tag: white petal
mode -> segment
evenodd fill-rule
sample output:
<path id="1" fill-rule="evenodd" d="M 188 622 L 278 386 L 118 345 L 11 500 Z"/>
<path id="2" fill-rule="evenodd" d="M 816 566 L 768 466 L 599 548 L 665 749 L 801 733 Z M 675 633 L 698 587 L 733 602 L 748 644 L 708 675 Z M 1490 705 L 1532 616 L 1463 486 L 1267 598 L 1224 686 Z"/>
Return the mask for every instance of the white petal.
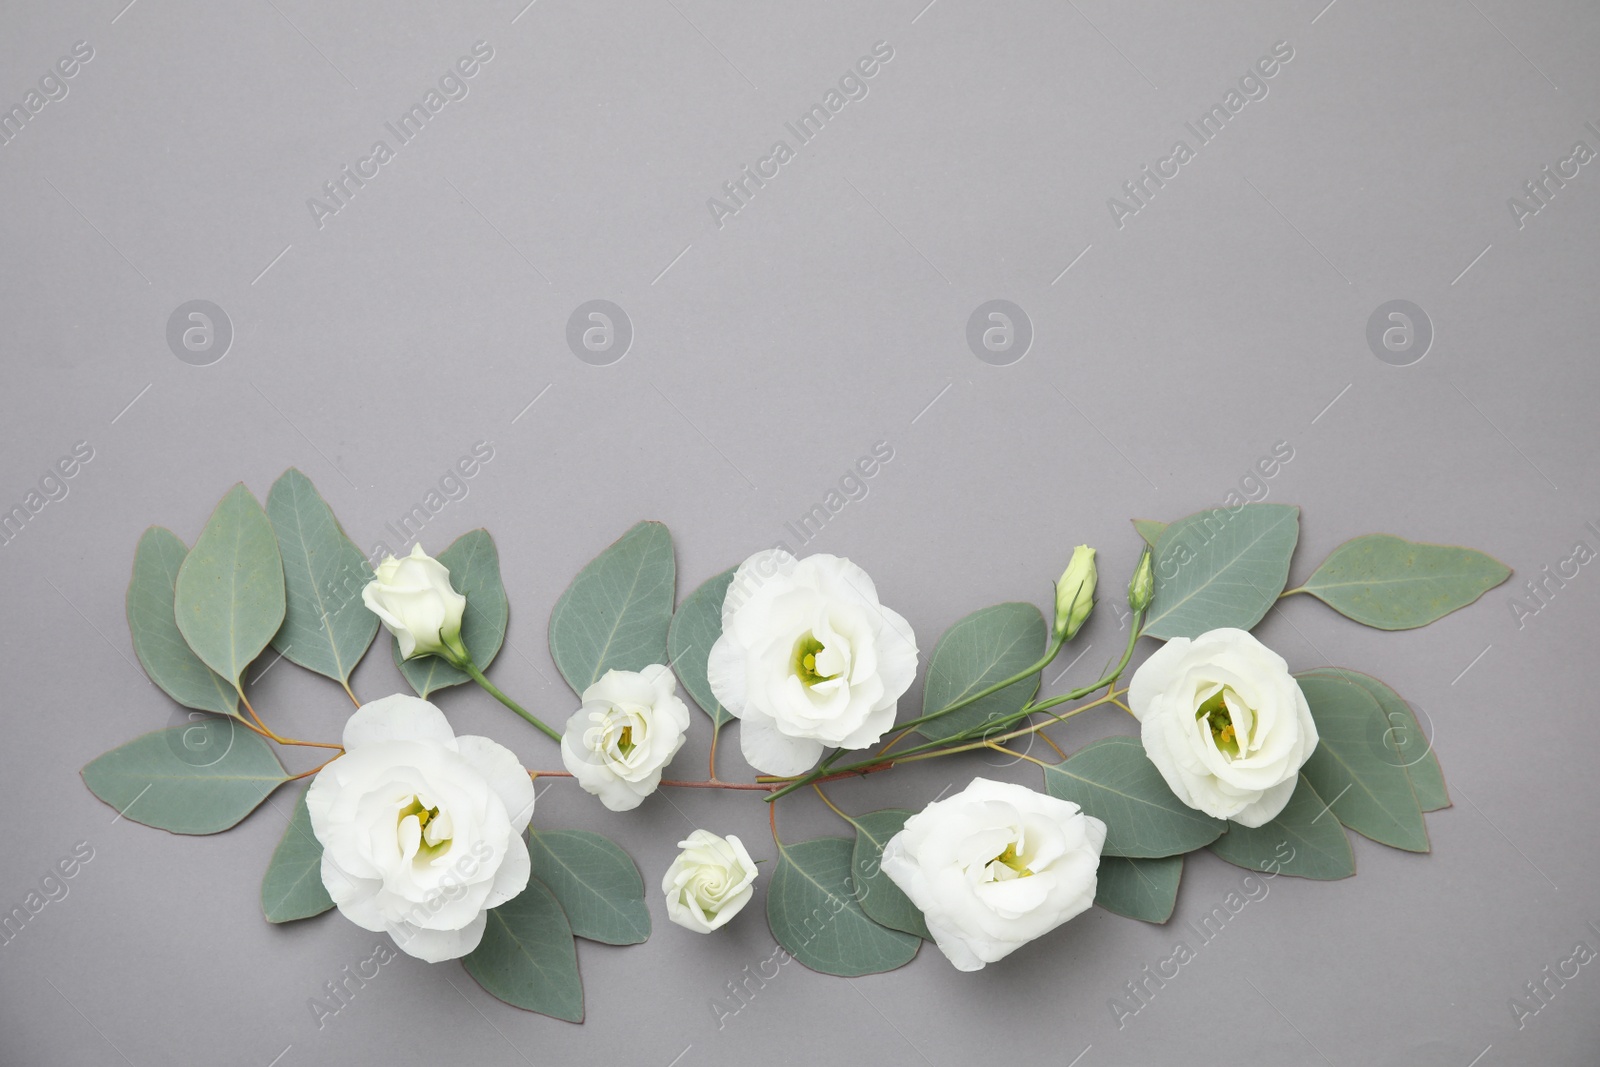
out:
<path id="1" fill-rule="evenodd" d="M 725 632 L 713 645 L 708 656 L 707 669 L 708 682 L 717 700 L 732 714 L 737 717 L 742 716 L 747 703 L 746 655 L 744 650 Z"/>
<path id="2" fill-rule="evenodd" d="M 494 908 L 517 896 L 527 888 L 531 873 L 531 862 L 525 839 L 520 834 L 508 844 L 502 863 L 496 872 L 493 885 L 483 907 Z"/>
<path id="3" fill-rule="evenodd" d="M 398 947 L 408 954 L 431 963 L 459 958 L 472 952 L 481 942 L 486 927 L 487 913 L 483 911 L 468 925 L 458 930 L 444 931 L 422 929 L 409 924 L 393 924 L 387 930 Z"/>
<path id="4" fill-rule="evenodd" d="M 481 774 L 503 802 L 514 832 L 520 834 L 527 827 L 533 812 L 536 793 L 530 777 L 518 758 L 507 748 L 488 738 L 475 735 L 466 735 L 457 739 L 458 750 L 462 758 Z"/>
<path id="5" fill-rule="evenodd" d="M 382 741 L 399 740 L 432 742 L 452 748 L 455 735 L 443 713 L 429 702 L 407 694 L 394 694 L 362 705 L 347 720 L 343 734 L 343 742 L 346 749 Z"/>
<path id="6" fill-rule="evenodd" d="M 823 754 L 824 746 L 816 740 L 791 738 L 781 733 L 766 718 L 746 718 L 741 722 L 740 731 L 741 748 L 746 762 L 752 767 L 766 774 L 786 776 L 799 775 L 813 767 Z"/>

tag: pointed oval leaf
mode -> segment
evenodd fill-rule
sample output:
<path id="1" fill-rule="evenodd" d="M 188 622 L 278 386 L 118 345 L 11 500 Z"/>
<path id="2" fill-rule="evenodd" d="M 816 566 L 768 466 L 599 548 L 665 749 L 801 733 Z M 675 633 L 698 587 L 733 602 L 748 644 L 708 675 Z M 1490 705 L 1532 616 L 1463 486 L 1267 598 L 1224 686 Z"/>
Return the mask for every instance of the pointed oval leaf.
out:
<path id="1" fill-rule="evenodd" d="M 562 907 L 574 935 L 607 944 L 628 945 L 645 942 L 651 933 L 650 913 L 644 899 L 644 884 L 635 863 L 619 846 L 599 834 L 577 830 L 529 831 L 529 848 L 533 874 L 553 892 Z"/>
<path id="2" fill-rule="evenodd" d="M 1395 762 L 1406 768 L 1422 811 L 1427 812 L 1448 808 L 1451 804 L 1439 760 L 1431 745 L 1431 738 L 1425 734 L 1411 708 L 1393 689 L 1378 679 L 1346 668 L 1320 668 L 1302 673 L 1301 677 L 1318 676 L 1350 681 L 1361 686 L 1377 701 L 1384 714 L 1385 729 L 1380 740 L 1392 750 Z"/>
<path id="3" fill-rule="evenodd" d="M 852 881 L 857 898 L 868 917 L 881 925 L 915 935 L 926 940 L 933 940 L 922 913 L 893 881 L 881 869 L 881 854 L 889 840 L 902 829 L 905 822 L 914 812 L 904 809 L 882 809 L 850 819 L 857 832 L 852 853 Z"/>
<path id="4" fill-rule="evenodd" d="M 1183 868 L 1183 856 L 1146 859 L 1106 856 L 1102 857 L 1097 876 L 1096 904 L 1116 914 L 1148 922 L 1160 924 L 1168 921 L 1174 909 Z"/>
<path id="5" fill-rule="evenodd" d="M 1309 705 L 1320 736 L 1318 747 L 1301 770 L 1319 795 L 1330 799 L 1331 810 L 1345 826 L 1380 843 L 1415 852 L 1429 852 L 1429 843 L 1422 813 L 1407 772 L 1394 757 L 1392 749 L 1382 740 L 1389 727 L 1383 711 L 1367 690 L 1352 681 L 1324 676 L 1303 676 L 1298 679 Z"/>
<path id="6" fill-rule="evenodd" d="M 314 835 L 306 802 L 309 785 L 299 793 L 291 818 L 264 874 L 261 890 L 262 911 L 269 922 L 280 923 L 312 917 L 333 908 L 334 904 L 325 887 L 321 875 L 322 845 Z"/>
<path id="7" fill-rule="evenodd" d="M 141 537 L 137 547 L 131 580 L 126 595 L 126 612 L 134 649 L 149 678 L 177 702 L 189 708 L 229 715 L 238 715 L 238 694 L 233 685 L 202 662 L 185 641 L 177 626 L 174 607 L 176 577 L 189 550 L 177 535 L 162 527 L 149 527 Z"/>
<path id="8" fill-rule="evenodd" d="M 1055 797 L 1077 803 L 1084 812 L 1102 820 L 1108 828 L 1102 855 L 1149 859 L 1177 855 L 1205 846 L 1225 831 L 1227 824 L 1186 806 L 1172 792 L 1137 740 L 1125 737 L 1110 737 L 1091 743 L 1060 764 L 1044 767 L 1046 791 Z"/>
<path id="9" fill-rule="evenodd" d="M 1300 588 L 1351 619 L 1385 631 L 1421 627 L 1472 603 L 1510 577 L 1510 567 L 1475 549 L 1417 542 L 1386 534 L 1371 534 L 1352 539 L 1337 547 Z"/>
<path id="10" fill-rule="evenodd" d="M 1135 519 L 1132 522 L 1139 536 L 1153 549 L 1157 546 L 1161 535 L 1166 529 L 1168 524 L 1157 520 Z"/>
<path id="11" fill-rule="evenodd" d="M 922 942 L 920 937 L 877 924 L 862 909 L 851 881 L 852 843 L 847 839 L 826 837 L 790 845 L 778 844 L 778 862 L 767 890 L 767 915 L 769 927 L 778 943 L 795 959 L 811 969 L 828 974 L 851 977 L 894 970 L 914 958 Z"/>
<path id="12" fill-rule="evenodd" d="M 733 567 L 706 581 L 685 599 L 671 619 L 667 643 L 668 656 L 679 681 L 700 707 L 712 718 L 715 729 L 719 729 L 734 716 L 717 701 L 708 681 L 707 665 L 710 649 L 722 633 L 722 604 L 738 567 Z"/>
<path id="13" fill-rule="evenodd" d="M 1288 804 L 1274 820 L 1254 829 L 1232 824 L 1228 832 L 1208 846 L 1213 853 L 1230 863 L 1257 872 L 1267 871 L 1318 880 L 1336 880 L 1354 875 L 1356 870 L 1354 854 L 1344 828 L 1306 777 L 1302 774 Z"/>
<path id="14" fill-rule="evenodd" d="M 202 835 L 220 832 L 237 824 L 289 777 L 266 741 L 231 718 L 207 716 L 193 723 L 148 733 L 91 761 L 81 772 L 86 785 L 99 798 L 130 820 L 178 834 Z"/>
<path id="15" fill-rule="evenodd" d="M 550 619 L 549 642 L 554 661 L 571 688 L 580 695 L 609 669 L 637 671 L 648 665 L 667 662 L 667 640 L 675 596 L 675 565 L 671 535 L 662 523 L 639 522 L 580 571 L 556 603 Z"/>
<path id="16" fill-rule="evenodd" d="M 283 622 L 285 611 L 285 587 L 281 557 L 270 521 L 252 493 L 241 483 L 233 487 L 219 503 L 180 568 L 175 584 L 175 611 L 178 628 L 197 656 L 219 675 L 238 686 L 245 669 L 263 651 Z"/>
<path id="17" fill-rule="evenodd" d="M 291 467 L 272 486 L 265 506 L 282 555 L 286 592 L 286 615 L 271 643 L 289 661 L 345 684 L 372 642 L 381 623 L 362 601 L 361 592 L 373 574 L 364 556 L 344 531 L 308 477 Z"/>
<path id="18" fill-rule="evenodd" d="M 1259 503 L 1199 512 L 1171 524 L 1162 533 L 1155 552 L 1154 566 L 1155 592 L 1143 632 L 1157 638 L 1194 637 L 1221 626 L 1249 630 L 1259 622 L 1283 591 L 1298 535 L 1299 508 L 1291 505 Z"/>
<path id="19" fill-rule="evenodd" d="M 940 637 L 930 661 L 924 690 L 923 715 L 935 713 L 1040 661 L 1049 636 L 1041 611 L 1031 603 L 1008 602 L 981 609 L 957 621 Z M 987 721 L 1019 711 L 1037 692 L 1041 676 L 1034 674 L 978 701 L 918 727 L 917 732 L 931 740 L 943 740 L 979 731 Z"/>
<path id="20" fill-rule="evenodd" d="M 462 535 L 436 557 L 449 571 L 452 587 L 466 597 L 467 603 L 462 622 L 462 639 L 479 670 L 486 670 L 502 647 L 509 617 L 508 599 L 503 584 L 496 545 L 488 532 L 481 528 Z M 437 690 L 471 681 L 471 677 L 435 656 L 422 656 L 402 662 L 397 639 L 391 639 L 392 653 L 396 664 L 417 693 L 425 698 Z"/>
<path id="21" fill-rule="evenodd" d="M 508 1004 L 566 1021 L 582 1022 L 584 1015 L 583 992 L 577 965 L 575 942 L 565 914 L 552 891 L 534 877 L 522 893 L 488 913 L 484 936 L 478 947 L 462 959 L 465 969 L 487 992 Z"/>

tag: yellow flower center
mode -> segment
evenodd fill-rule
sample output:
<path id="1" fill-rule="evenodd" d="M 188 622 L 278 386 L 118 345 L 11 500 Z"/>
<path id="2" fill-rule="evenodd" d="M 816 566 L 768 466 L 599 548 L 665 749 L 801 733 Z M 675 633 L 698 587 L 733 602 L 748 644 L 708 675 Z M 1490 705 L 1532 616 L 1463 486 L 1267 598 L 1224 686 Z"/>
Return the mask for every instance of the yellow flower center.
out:
<path id="1" fill-rule="evenodd" d="M 1219 750 L 1236 759 L 1240 754 L 1240 739 L 1237 734 L 1225 697 L 1228 690 L 1224 686 L 1200 705 L 1196 713 L 1197 720 L 1204 719 Z"/>
<path id="2" fill-rule="evenodd" d="M 1017 877 L 1028 877 L 1034 873 L 1028 866 L 1027 862 L 1017 854 L 1015 843 L 1014 842 L 1007 845 L 1003 851 L 990 862 L 994 864 L 999 864 L 1013 871 Z"/>
<path id="3" fill-rule="evenodd" d="M 819 673 L 817 665 L 817 654 L 826 648 L 823 643 L 815 637 L 814 633 L 808 632 L 796 643 L 793 664 L 794 672 L 806 686 L 810 687 L 837 677 L 837 674 L 823 675 Z"/>

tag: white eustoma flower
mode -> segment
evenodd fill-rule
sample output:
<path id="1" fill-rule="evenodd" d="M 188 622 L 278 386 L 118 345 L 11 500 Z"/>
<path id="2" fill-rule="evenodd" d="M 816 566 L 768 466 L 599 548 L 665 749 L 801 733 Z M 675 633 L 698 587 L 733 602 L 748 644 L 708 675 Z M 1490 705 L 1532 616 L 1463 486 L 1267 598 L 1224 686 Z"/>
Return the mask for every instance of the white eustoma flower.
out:
<path id="1" fill-rule="evenodd" d="M 530 877 L 530 858 L 523 836 L 536 798 L 531 780 L 514 753 L 481 736 L 456 736 L 442 713 L 429 702 L 398 693 L 363 705 L 347 721 L 343 734 L 345 753 L 328 764 L 312 781 L 306 800 L 314 834 L 323 847 L 320 876 L 341 914 L 366 930 L 388 932 L 403 951 L 432 963 L 472 952 L 483 936 L 487 911 L 522 893 Z"/>
<path id="2" fill-rule="evenodd" d="M 921 911 L 938 947 L 960 971 L 977 971 L 1077 916 L 1093 904 L 1097 888 L 1097 873 L 1107 828 L 1101 820 L 1084 814 L 1077 805 L 1018 785 L 977 778 L 964 791 L 933 803 L 909 819 L 882 851 L 881 869 Z"/>
<path id="3" fill-rule="evenodd" d="M 658 788 L 664 767 L 684 745 L 691 716 L 685 703 L 675 695 L 676 681 L 668 667 L 654 663 L 639 672 L 610 670 L 582 693 L 582 707 L 569 719 L 561 741 L 562 762 L 583 789 L 598 796 L 607 809 L 620 812 L 633 809 Z"/>
<path id="4" fill-rule="evenodd" d="M 753 895 L 753 885 L 758 873 L 756 865 L 737 836 L 722 837 L 702 829 L 696 829 L 678 845 L 683 850 L 668 869 L 662 881 L 669 918 L 679 925 L 698 933 L 708 933 L 722 927 L 749 902 Z"/>
<path id="5" fill-rule="evenodd" d="M 402 660 L 430 653 L 448 659 L 465 659 L 468 655 L 459 635 L 467 599 L 453 588 L 447 567 L 430 557 L 418 543 L 405 558 L 388 556 L 376 567 L 375 576 L 362 590 L 362 601 L 398 639 Z"/>
<path id="6" fill-rule="evenodd" d="M 1192 639 L 1172 638 L 1135 672 L 1129 690 L 1129 707 L 1140 721 L 1142 746 L 1176 796 L 1188 806 L 1247 827 L 1258 827 L 1276 817 L 1287 804 L 1297 784 L 1299 771 L 1320 740 L 1306 699 L 1284 660 L 1243 629 L 1221 628 Z"/>
<path id="7" fill-rule="evenodd" d="M 780 548 L 754 554 L 739 567 L 722 605 L 723 632 L 709 654 L 708 678 L 715 696 L 730 713 L 741 719 L 741 745 L 746 761 L 754 768 L 773 775 L 797 775 L 813 767 L 827 746 L 856 750 L 876 743 L 895 721 L 896 702 L 914 680 L 918 657 L 914 634 L 905 619 L 880 603 L 871 577 L 847 559 L 821 553 L 799 560 Z"/>

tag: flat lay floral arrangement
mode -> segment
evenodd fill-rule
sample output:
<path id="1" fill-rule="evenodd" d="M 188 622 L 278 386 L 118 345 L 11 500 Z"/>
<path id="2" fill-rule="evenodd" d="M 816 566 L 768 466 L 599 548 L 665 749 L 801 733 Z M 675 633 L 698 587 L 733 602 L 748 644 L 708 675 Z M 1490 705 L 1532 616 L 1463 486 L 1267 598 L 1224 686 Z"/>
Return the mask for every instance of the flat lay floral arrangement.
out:
<path id="1" fill-rule="evenodd" d="M 1450 805 L 1438 760 L 1407 703 L 1379 679 L 1326 665 L 1298 672 L 1249 633 L 1281 597 L 1310 596 L 1357 622 L 1388 631 L 1420 627 L 1469 604 L 1511 574 L 1483 552 L 1371 533 L 1348 540 L 1289 588 L 1300 510 L 1278 503 L 1239 503 L 1170 522 L 1134 521 L 1145 548 L 1126 585 L 1127 647 L 1094 683 L 1040 698 L 1041 673 L 1072 642 L 1094 608 L 1100 581 L 1093 548 L 1078 546 L 1057 583 L 1048 616 L 1029 602 L 984 606 L 951 625 L 926 655 L 909 622 L 881 601 L 868 573 L 846 558 L 762 550 L 678 599 L 673 539 L 661 523 L 639 522 L 574 577 L 551 612 L 548 646 L 574 696 L 566 707 L 526 709 L 487 678 L 509 621 L 496 544 L 484 529 L 466 533 L 434 558 L 420 547 L 370 566 L 307 477 L 290 468 L 261 503 L 241 484 L 224 495 L 191 549 L 172 531 L 152 526 L 138 542 L 126 604 L 134 648 L 147 673 L 193 720 L 136 738 L 83 768 L 87 787 L 130 820 L 181 834 L 214 834 L 238 824 L 279 787 L 308 778 L 262 880 L 261 906 L 269 922 L 296 922 L 332 909 L 429 963 L 458 959 L 487 992 L 513 1005 L 576 1023 L 584 1014 L 576 939 L 629 946 L 652 935 L 648 897 L 660 892 L 679 937 L 758 919 L 742 914 L 764 880 L 766 920 L 783 953 L 816 971 L 851 977 L 904 966 L 928 940 L 960 971 L 979 971 L 1094 906 L 1156 924 L 1172 915 L 1186 854 L 1203 848 L 1243 868 L 1322 880 L 1356 873 L 1347 829 L 1399 850 L 1429 851 L 1424 813 Z M 543 825 L 535 811 L 535 778 L 564 778 L 612 811 L 634 810 L 659 788 L 727 789 L 731 802 L 769 805 L 772 845 L 696 828 L 667 870 L 641 873 L 621 847 L 591 830 Z M 1040 766 L 1040 789 L 978 777 L 943 799 L 872 812 L 847 812 L 847 781 L 914 762 L 998 750 Z M 282 737 L 252 705 L 242 679 L 267 649 L 342 686 L 350 702 L 339 741 Z M 548 768 L 529 768 L 495 739 L 457 735 L 430 695 L 471 681 L 549 738 Z M 361 703 L 348 681 L 382 627 L 391 635 L 394 664 L 410 690 Z M 780 837 L 777 806 L 803 790 L 836 812 L 848 834 L 797 841 Z M 1093 710 L 1137 720 L 1137 736 L 1112 736 L 1066 751 L 1044 730 Z M 707 777 L 666 777 L 690 730 L 712 731 Z M 732 724 L 754 780 L 716 777 L 718 735 Z M 330 757 L 313 770 L 290 776 L 273 746 L 311 746 Z M 1048 762 L 1014 750 L 1036 734 L 1060 757 Z M 924 667 L 921 711 L 899 706 Z M 1127 677 L 1142 637 L 1153 650 Z"/>

